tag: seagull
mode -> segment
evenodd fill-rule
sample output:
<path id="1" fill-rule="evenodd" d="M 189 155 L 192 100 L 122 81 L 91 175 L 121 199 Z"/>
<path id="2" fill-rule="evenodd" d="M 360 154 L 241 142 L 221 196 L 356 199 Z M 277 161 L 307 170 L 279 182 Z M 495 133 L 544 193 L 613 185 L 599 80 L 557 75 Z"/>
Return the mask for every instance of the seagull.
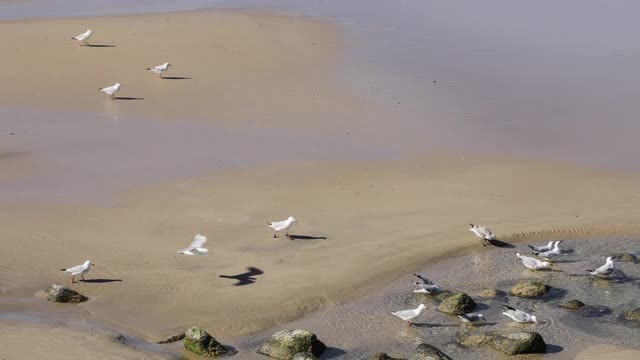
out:
<path id="1" fill-rule="evenodd" d="M 115 99 L 115 95 L 120 89 L 122 87 L 120 83 L 117 83 L 113 85 L 108 87 L 98 89 L 100 90 L 98 91 L 104 92 L 107 94 L 111 95 L 111 99 L 113 100 Z"/>
<path id="2" fill-rule="evenodd" d="M 537 319 L 536 316 L 532 315 L 520 310 L 517 310 L 507 305 L 503 305 L 504 312 L 502 314 L 508 317 L 517 322 L 522 323 L 537 323 Z"/>
<path id="3" fill-rule="evenodd" d="M 541 257 L 547 260 L 551 260 L 556 258 L 562 255 L 562 252 L 558 245 L 563 241 L 556 241 L 555 243 L 554 241 L 553 249 L 547 251 L 541 252 L 534 252 L 534 255 Z"/>
<path id="4" fill-rule="evenodd" d="M 419 289 L 415 290 L 414 289 L 414 293 L 420 293 L 433 294 L 441 292 L 441 288 L 429 280 L 423 277 L 418 274 L 412 274 L 421 280 L 423 282 L 415 282 L 413 283 L 419 287 Z"/>
<path id="5" fill-rule="evenodd" d="M 87 30 L 87 31 L 81 34 L 71 38 L 72 39 L 81 42 L 86 45 L 90 45 L 87 41 L 92 35 L 93 34 L 91 30 Z"/>
<path id="6" fill-rule="evenodd" d="M 172 65 L 168 63 L 164 63 L 164 64 L 149 68 L 147 68 L 147 71 L 152 72 L 159 75 L 161 79 L 163 78 L 162 74 L 166 72 L 168 69 L 168 67 L 172 66 Z"/>
<path id="7" fill-rule="evenodd" d="M 91 266 L 95 266 L 92 264 L 90 260 L 86 260 L 82 265 L 79 265 L 64 269 L 61 269 L 61 271 L 71 273 L 72 275 L 72 283 L 75 283 L 75 276 L 77 275 L 81 275 L 83 281 L 85 280 L 84 278 L 84 274 L 89 272 Z"/>
<path id="8" fill-rule="evenodd" d="M 493 234 L 489 228 L 484 226 L 470 224 L 470 226 L 469 230 L 482 239 L 483 245 L 484 246 L 486 246 L 487 242 L 487 240 L 495 240 L 496 238 L 495 234 Z"/>
<path id="9" fill-rule="evenodd" d="M 554 242 L 553 241 L 549 241 L 547 245 L 543 245 L 539 246 L 527 245 L 533 250 L 539 252 L 544 252 L 552 250 L 554 246 Z"/>
<path id="10" fill-rule="evenodd" d="M 191 255 L 209 254 L 209 250 L 203 247 L 207 240 L 206 236 L 200 234 L 196 234 L 193 239 L 193 240 L 189 246 L 179 251 L 180 254 Z"/>
<path id="11" fill-rule="evenodd" d="M 421 304 L 415 309 L 404 310 L 393 312 L 390 313 L 408 322 L 408 325 L 412 326 L 412 324 L 411 320 L 420 316 L 422 312 L 426 307 L 426 305 L 422 304 Z"/>
<path id="12" fill-rule="evenodd" d="M 603 276 L 607 276 L 611 274 L 614 268 L 613 257 L 612 258 L 611 256 L 606 258 L 606 260 L 605 264 L 601 266 L 594 270 L 585 270 L 588 272 L 592 274 L 593 275 Z"/>
<path id="13" fill-rule="evenodd" d="M 273 229 L 274 229 L 274 233 L 273 237 L 275 238 L 279 237 L 277 235 L 278 231 L 286 231 L 286 236 L 292 239 L 288 231 L 297 220 L 293 217 L 290 216 L 289 218 L 283 221 L 277 221 L 269 223 L 266 224 Z"/>
<path id="14" fill-rule="evenodd" d="M 524 266 L 530 269 L 535 270 L 546 268 L 547 268 L 552 265 L 548 262 L 539 260 L 535 258 L 522 255 L 520 253 L 516 253 L 517 257 L 521 259 Z"/>
<path id="15" fill-rule="evenodd" d="M 460 319 L 461 319 L 463 323 L 472 323 L 480 321 L 486 321 L 486 320 L 482 314 L 478 313 L 469 313 L 467 314 L 461 313 L 457 315 Z"/>

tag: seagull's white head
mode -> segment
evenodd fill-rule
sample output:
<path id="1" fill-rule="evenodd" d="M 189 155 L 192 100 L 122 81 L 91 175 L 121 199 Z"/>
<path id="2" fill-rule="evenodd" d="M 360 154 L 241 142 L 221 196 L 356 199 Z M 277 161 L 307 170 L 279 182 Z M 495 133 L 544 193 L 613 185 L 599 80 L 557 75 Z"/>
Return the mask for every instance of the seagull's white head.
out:
<path id="1" fill-rule="evenodd" d="M 533 315 L 532 314 L 531 319 L 534 323 L 537 323 L 537 319 L 535 315 Z"/>
<path id="2" fill-rule="evenodd" d="M 173 66 L 171 64 L 167 63 L 165 63 L 164 66 L 168 67 L 169 66 Z"/>
<path id="3" fill-rule="evenodd" d="M 90 35 L 91 33 L 92 35 L 92 31 L 91 30 L 87 30 L 86 33 Z"/>
<path id="4" fill-rule="evenodd" d="M 609 263 L 613 261 L 613 257 L 610 256 L 606 258 L 606 262 Z"/>
<path id="5" fill-rule="evenodd" d="M 91 263 L 91 260 L 86 260 L 83 265 L 84 266 L 86 267 L 91 265 L 91 266 L 95 265 Z"/>
<path id="6" fill-rule="evenodd" d="M 422 310 L 425 309 L 426 309 L 426 305 L 424 304 L 420 304 L 418 307 L 418 309 Z"/>
<path id="7" fill-rule="evenodd" d="M 483 315 L 481 314 L 477 314 L 477 317 L 481 319 L 481 320 L 485 320 Z"/>
<path id="8" fill-rule="evenodd" d="M 517 252 L 516 255 L 519 259 L 521 256 L 521 254 Z"/>
<path id="9" fill-rule="evenodd" d="M 294 217 L 290 216 L 287 220 L 287 221 L 292 222 L 297 222 L 297 221 Z"/>
<path id="10" fill-rule="evenodd" d="M 115 86 L 115 87 L 119 89 L 119 87 L 120 89 L 122 85 L 120 83 L 116 83 Z"/>

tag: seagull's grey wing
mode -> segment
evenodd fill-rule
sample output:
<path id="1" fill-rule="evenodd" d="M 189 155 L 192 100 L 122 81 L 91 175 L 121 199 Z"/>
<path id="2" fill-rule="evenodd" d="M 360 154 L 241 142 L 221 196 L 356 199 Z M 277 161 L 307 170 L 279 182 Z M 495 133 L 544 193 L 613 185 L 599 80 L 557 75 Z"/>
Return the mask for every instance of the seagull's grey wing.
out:
<path id="1" fill-rule="evenodd" d="M 207 237 L 203 235 L 199 234 L 198 234 L 196 235 L 195 235 L 192 242 L 189 246 L 191 248 L 202 248 L 202 247 L 207 241 Z"/>
<path id="2" fill-rule="evenodd" d="M 521 256 L 520 258 L 522 261 L 526 266 L 534 267 L 538 266 L 539 262 L 537 259 L 525 256 Z"/>

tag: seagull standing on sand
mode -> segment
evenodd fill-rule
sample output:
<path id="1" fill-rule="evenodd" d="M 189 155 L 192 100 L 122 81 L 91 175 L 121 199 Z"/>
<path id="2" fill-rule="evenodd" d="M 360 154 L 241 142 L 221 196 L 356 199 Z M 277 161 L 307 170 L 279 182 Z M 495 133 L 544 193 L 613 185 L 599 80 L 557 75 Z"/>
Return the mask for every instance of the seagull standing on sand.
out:
<path id="1" fill-rule="evenodd" d="M 539 246 L 528 245 L 528 247 L 537 252 L 544 252 L 552 250 L 554 247 L 554 243 L 553 241 L 549 241 L 547 245 L 543 245 Z"/>
<path id="2" fill-rule="evenodd" d="M 90 260 L 86 260 L 82 265 L 79 265 L 64 269 L 61 269 L 61 271 L 71 273 L 72 275 L 72 283 L 75 283 L 75 276 L 77 275 L 81 275 L 83 281 L 85 280 L 84 278 L 84 274 L 88 273 L 90 269 L 95 264 L 92 264 Z"/>
<path id="3" fill-rule="evenodd" d="M 477 225 L 470 224 L 470 226 L 469 230 L 482 239 L 483 246 L 486 246 L 488 240 L 494 240 L 496 239 L 496 235 L 492 233 L 492 232 L 488 227 Z"/>
<path id="4" fill-rule="evenodd" d="M 516 253 L 517 257 L 521 260 L 524 266 L 532 270 L 535 270 L 547 268 L 552 265 L 548 262 L 539 260 L 535 258 L 522 255 L 520 253 Z"/>
<path id="5" fill-rule="evenodd" d="M 71 39 L 76 40 L 82 43 L 81 45 L 82 47 L 82 44 L 86 45 L 90 45 L 87 41 L 92 35 L 93 34 L 91 30 L 87 30 L 87 31 L 81 34 L 71 38 Z"/>
<path id="6" fill-rule="evenodd" d="M 553 249 L 547 251 L 541 252 L 534 252 L 534 255 L 541 257 L 547 260 L 551 260 L 560 257 L 562 254 L 562 252 L 558 245 L 563 241 L 556 241 L 555 243 L 554 241 Z"/>
<path id="7" fill-rule="evenodd" d="M 441 288 L 437 285 L 436 285 L 431 281 L 425 278 L 418 274 L 412 274 L 421 280 L 421 282 L 415 282 L 413 283 L 419 287 L 419 289 L 415 290 L 414 289 L 414 293 L 418 293 L 435 294 L 440 292 Z"/>
<path id="8" fill-rule="evenodd" d="M 107 94 L 111 95 L 111 100 L 114 100 L 115 98 L 115 94 L 120 90 L 121 86 L 120 82 L 108 87 L 102 88 L 101 88 L 98 90 Z"/>
<path id="9" fill-rule="evenodd" d="M 178 253 L 188 255 L 194 255 L 209 254 L 209 250 L 202 246 L 207 242 L 207 237 L 200 234 L 196 234 L 193 239 L 192 243 L 187 247 L 183 249 Z"/>
<path id="10" fill-rule="evenodd" d="M 172 66 L 172 65 L 168 63 L 164 63 L 164 64 L 149 68 L 147 68 L 147 71 L 154 73 L 159 75 L 161 79 L 163 78 L 162 74 L 166 72 L 168 69 L 168 67 Z"/>
<path id="11" fill-rule="evenodd" d="M 269 223 L 266 224 L 275 231 L 273 237 L 276 238 L 278 237 L 277 234 L 279 231 L 283 231 L 287 232 L 285 233 L 288 238 L 292 239 L 292 238 L 288 231 L 293 225 L 297 221 L 294 217 L 290 216 L 289 218 L 283 221 L 277 221 Z"/>
<path id="12" fill-rule="evenodd" d="M 508 317 L 517 322 L 522 323 L 537 323 L 537 319 L 536 316 L 532 315 L 520 310 L 517 310 L 505 304 L 503 307 L 504 312 L 502 314 Z"/>
<path id="13" fill-rule="evenodd" d="M 614 267 L 613 258 L 612 256 L 606 258 L 606 260 L 605 264 L 599 267 L 594 270 L 585 270 L 588 272 L 592 274 L 593 275 L 602 276 L 606 276 L 610 275 L 613 271 Z"/>
<path id="14" fill-rule="evenodd" d="M 421 304 L 415 309 L 404 310 L 393 312 L 390 313 L 406 321 L 407 321 L 409 326 L 413 325 L 412 324 L 411 320 L 420 316 L 423 310 L 426 309 L 426 305 L 422 304 Z"/>
<path id="15" fill-rule="evenodd" d="M 467 314 L 461 313 L 457 315 L 462 321 L 462 322 L 467 324 L 476 322 L 481 321 L 486 321 L 486 320 L 482 314 L 478 313 L 469 313 Z"/>

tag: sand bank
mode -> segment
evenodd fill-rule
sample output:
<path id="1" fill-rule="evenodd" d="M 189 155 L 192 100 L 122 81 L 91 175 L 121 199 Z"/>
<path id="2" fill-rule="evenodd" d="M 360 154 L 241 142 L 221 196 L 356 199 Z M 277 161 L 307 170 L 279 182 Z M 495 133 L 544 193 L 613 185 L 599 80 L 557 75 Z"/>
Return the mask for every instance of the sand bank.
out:
<path id="1" fill-rule="evenodd" d="M 490 225 L 504 239 L 517 240 L 516 234 L 543 229 L 560 229 L 576 236 L 636 232 L 638 213 L 637 179 L 555 164 L 517 161 L 481 161 L 446 159 L 382 163 L 312 163 L 291 168 L 267 168 L 232 172 L 144 189 L 127 195 L 117 207 L 7 207 L 0 209 L 0 218 L 5 240 L 0 243 L 1 281 L 15 286 L 4 291 L 9 295 L 28 295 L 52 282 L 70 281 L 57 269 L 91 259 L 98 265 L 90 277 L 101 282 L 77 284 L 73 287 L 93 298 L 84 307 L 97 318 L 131 330 L 153 341 L 196 322 L 220 338 L 249 334 L 289 321 L 324 306 L 339 303 L 379 287 L 451 253 L 482 245 L 466 228 L 470 222 Z M 295 215 L 300 221 L 293 233 L 310 237 L 297 240 L 273 239 L 264 222 Z M 175 252 L 187 244 L 195 233 L 207 234 L 212 256 L 182 257 Z M 250 265 L 263 271 L 250 286 L 234 286 L 235 281 L 217 276 L 242 274 Z"/>
<path id="2" fill-rule="evenodd" d="M 223 11 L 205 10 L 185 13 L 49 20 L 11 21 L 0 22 L 0 50 L 3 54 L 4 82 L 12 84 L 0 90 L 0 105 L 95 112 L 116 116 L 135 114 L 148 117 L 180 120 L 196 118 L 219 123 L 313 124 L 322 127 L 326 122 L 345 121 L 355 114 L 361 114 L 363 100 L 340 79 L 338 68 L 343 59 L 344 43 L 340 28 L 332 23 L 304 17 L 252 11 Z M 124 86 L 118 96 L 129 99 L 112 101 L 97 89 L 121 82 Z M 95 47 L 82 47 L 70 38 L 91 28 L 95 34 L 89 41 Z M 145 69 L 166 62 L 173 64 L 165 81 Z M 340 119 L 328 115 L 329 109 L 342 115 Z M 312 119 L 325 119 L 316 124 Z"/>

